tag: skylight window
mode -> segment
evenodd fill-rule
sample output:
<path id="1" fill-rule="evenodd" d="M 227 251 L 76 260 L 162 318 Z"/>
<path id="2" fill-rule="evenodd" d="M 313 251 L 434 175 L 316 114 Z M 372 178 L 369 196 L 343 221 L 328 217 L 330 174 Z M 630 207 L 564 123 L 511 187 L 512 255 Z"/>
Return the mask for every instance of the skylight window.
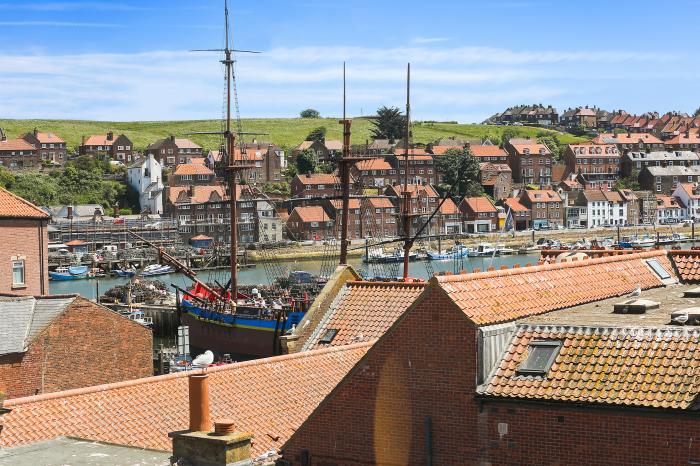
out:
<path id="1" fill-rule="evenodd" d="M 340 330 L 336 329 L 328 329 L 319 341 L 320 344 L 330 344 L 338 332 Z"/>
<path id="2" fill-rule="evenodd" d="M 646 262 L 652 269 L 659 278 L 663 280 L 668 279 L 672 277 L 670 273 L 655 259 L 651 259 L 646 261 Z"/>
<path id="3" fill-rule="evenodd" d="M 517 370 L 517 374 L 524 375 L 543 376 L 548 372 L 555 360 L 563 343 L 558 340 L 534 340 L 530 342 L 528 349 L 528 355 L 525 361 L 521 363 Z"/>

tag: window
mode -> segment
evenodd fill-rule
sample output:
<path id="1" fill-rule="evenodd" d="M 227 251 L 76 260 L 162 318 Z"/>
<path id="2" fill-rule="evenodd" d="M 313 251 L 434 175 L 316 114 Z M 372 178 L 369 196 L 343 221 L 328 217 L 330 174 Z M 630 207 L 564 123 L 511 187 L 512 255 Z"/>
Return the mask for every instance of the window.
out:
<path id="1" fill-rule="evenodd" d="M 21 286 L 25 284 L 25 265 L 24 260 L 13 260 L 12 262 L 13 282 L 13 286 Z"/>
<path id="2" fill-rule="evenodd" d="M 328 329 L 324 334 L 319 341 L 319 344 L 330 344 L 339 331 L 338 329 Z"/>
<path id="3" fill-rule="evenodd" d="M 529 345 L 528 350 L 528 355 L 524 362 L 518 367 L 517 372 L 522 375 L 527 375 L 544 376 L 549 370 L 560 350 L 562 342 L 558 340 L 532 340 Z"/>
<path id="4" fill-rule="evenodd" d="M 670 273 L 655 259 L 651 259 L 646 261 L 646 262 L 652 269 L 662 280 L 671 278 Z"/>

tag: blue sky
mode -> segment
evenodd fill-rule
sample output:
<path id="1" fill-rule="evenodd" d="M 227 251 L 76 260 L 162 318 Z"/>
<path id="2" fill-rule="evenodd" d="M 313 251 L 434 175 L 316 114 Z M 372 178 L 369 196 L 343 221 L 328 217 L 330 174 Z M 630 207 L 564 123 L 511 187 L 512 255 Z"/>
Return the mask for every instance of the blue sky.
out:
<path id="1" fill-rule="evenodd" d="M 569 106 L 595 104 L 610 110 L 623 108 L 631 112 L 679 110 L 691 112 L 700 105 L 699 54 L 695 18 L 700 17 L 700 0 L 656 1 L 556 1 L 552 0 L 428 1 L 232 0 L 230 6 L 235 47 L 262 51 L 262 55 L 241 55 L 237 67 L 242 117 L 295 117 L 302 108 L 312 107 L 331 117 L 341 114 L 341 73 L 343 60 L 347 61 L 349 115 L 370 114 L 380 105 L 405 105 L 405 63 L 412 62 L 412 105 L 414 118 L 476 122 L 508 106 L 523 103 L 553 104 L 561 110 Z M 187 49 L 217 47 L 223 45 L 222 0 L 128 0 L 102 1 L 0 0 L 0 118 L 61 118 L 115 120 L 151 120 L 217 118 L 221 115 L 223 78 L 216 54 L 192 54 Z"/>

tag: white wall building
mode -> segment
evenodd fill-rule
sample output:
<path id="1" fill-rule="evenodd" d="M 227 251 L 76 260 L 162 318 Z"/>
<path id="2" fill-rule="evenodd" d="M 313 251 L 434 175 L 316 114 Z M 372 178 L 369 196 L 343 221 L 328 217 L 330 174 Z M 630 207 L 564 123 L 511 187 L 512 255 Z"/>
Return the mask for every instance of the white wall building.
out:
<path id="1" fill-rule="evenodd" d="M 163 214 L 163 194 L 164 186 L 162 176 L 162 168 L 160 163 L 154 159 L 153 155 L 149 153 L 149 156 L 132 165 L 128 169 L 128 183 L 139 193 L 140 207 L 142 212 L 147 210 L 151 213 L 156 214 Z"/>
<path id="2" fill-rule="evenodd" d="M 686 210 L 686 218 L 695 220 L 700 219 L 700 189 L 696 183 L 679 183 L 672 195 L 674 197 L 679 201 Z"/>
<path id="3" fill-rule="evenodd" d="M 579 221 L 578 225 L 590 227 L 606 226 L 625 225 L 627 222 L 628 203 L 618 192 L 614 191 L 592 190 L 585 190 L 580 192 L 578 197 L 575 203 L 578 207 Z M 574 220 L 573 211 L 571 220 Z M 570 227 L 572 222 L 568 222 Z"/>

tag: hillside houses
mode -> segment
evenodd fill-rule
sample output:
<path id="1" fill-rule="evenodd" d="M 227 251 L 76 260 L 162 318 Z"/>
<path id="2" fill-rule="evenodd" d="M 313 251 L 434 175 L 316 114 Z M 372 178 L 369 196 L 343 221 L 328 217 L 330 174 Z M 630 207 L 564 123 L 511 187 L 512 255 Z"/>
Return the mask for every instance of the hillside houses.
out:
<path id="1" fill-rule="evenodd" d="M 105 134 L 86 136 L 82 136 L 82 141 L 78 149 L 80 155 L 86 155 L 94 157 L 108 157 L 114 160 L 129 164 L 133 160 L 134 152 L 133 143 L 125 134 L 116 135 L 110 131 Z"/>
<path id="2" fill-rule="evenodd" d="M 189 139 L 181 138 L 177 138 L 172 135 L 154 142 L 147 147 L 145 152 L 145 156 L 153 155 L 163 167 L 173 167 L 179 164 L 183 164 L 187 163 L 189 157 L 203 157 L 203 148 Z"/>
<path id="3" fill-rule="evenodd" d="M 67 160 L 67 152 L 66 141 L 57 135 L 51 132 L 40 132 L 36 128 L 31 132 L 27 133 L 21 137 L 30 144 L 34 145 L 41 160 L 52 164 L 63 165 Z"/>

